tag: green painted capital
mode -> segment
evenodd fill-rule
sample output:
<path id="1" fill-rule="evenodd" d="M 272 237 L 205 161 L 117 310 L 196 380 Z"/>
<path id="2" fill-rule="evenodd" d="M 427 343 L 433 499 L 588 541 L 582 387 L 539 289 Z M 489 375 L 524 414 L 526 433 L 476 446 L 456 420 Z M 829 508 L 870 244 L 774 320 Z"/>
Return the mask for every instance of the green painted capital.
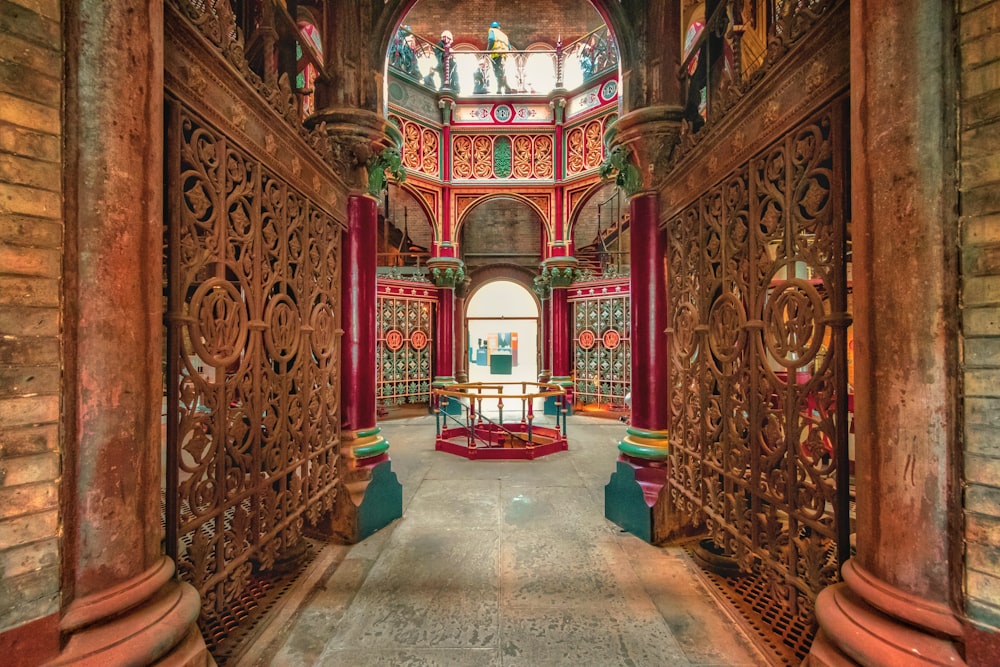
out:
<path id="1" fill-rule="evenodd" d="M 547 279 L 550 287 L 567 287 L 575 281 L 580 275 L 580 271 L 574 266 L 547 266 L 542 269 L 541 276 Z"/>
<path id="2" fill-rule="evenodd" d="M 444 257 L 436 257 L 428 260 L 429 275 L 436 286 L 446 288 L 454 288 L 459 284 L 463 282 L 466 276 L 464 269 L 464 263 L 460 260 L 456 258 Z"/>
<path id="3" fill-rule="evenodd" d="M 540 300 L 544 301 L 551 297 L 551 284 L 549 278 L 543 275 L 534 277 L 532 290 L 533 290 Z"/>

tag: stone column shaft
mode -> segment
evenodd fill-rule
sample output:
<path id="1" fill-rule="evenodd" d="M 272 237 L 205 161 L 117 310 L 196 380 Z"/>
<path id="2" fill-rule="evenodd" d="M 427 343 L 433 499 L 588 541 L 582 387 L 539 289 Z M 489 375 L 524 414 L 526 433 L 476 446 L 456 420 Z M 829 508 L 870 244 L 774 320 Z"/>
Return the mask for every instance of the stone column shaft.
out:
<path id="1" fill-rule="evenodd" d="M 63 528 L 63 650 L 53 664 L 94 665 L 123 664 L 214 664 L 195 625 L 200 606 L 197 591 L 174 578 L 175 564 L 162 553 L 160 520 L 161 418 L 163 339 L 162 263 L 163 187 L 163 2 L 128 3 L 87 1 L 66 7 L 70 60 L 67 76 L 68 136 L 75 146 L 68 159 L 66 293 L 66 437 Z"/>
<path id="2" fill-rule="evenodd" d="M 857 555 L 843 566 L 844 583 L 824 589 L 816 604 L 821 628 L 810 657 L 811 664 L 965 664 L 952 641 L 964 632 L 954 613 L 960 594 L 961 537 L 953 518 L 960 513 L 957 446 L 958 342 L 955 143 L 950 4 L 910 0 L 863 0 L 851 3 L 851 85 L 856 437 Z"/>

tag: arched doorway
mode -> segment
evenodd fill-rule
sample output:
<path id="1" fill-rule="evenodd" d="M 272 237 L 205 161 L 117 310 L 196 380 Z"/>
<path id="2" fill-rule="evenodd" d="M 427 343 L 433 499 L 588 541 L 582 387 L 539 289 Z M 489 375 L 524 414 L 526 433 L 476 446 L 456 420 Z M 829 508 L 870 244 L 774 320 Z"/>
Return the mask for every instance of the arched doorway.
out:
<path id="1" fill-rule="evenodd" d="M 498 280 L 482 285 L 468 300 L 465 317 L 466 337 L 468 348 L 468 373 L 470 382 L 535 382 L 538 374 L 539 305 L 535 297 L 523 284 L 509 280 Z"/>

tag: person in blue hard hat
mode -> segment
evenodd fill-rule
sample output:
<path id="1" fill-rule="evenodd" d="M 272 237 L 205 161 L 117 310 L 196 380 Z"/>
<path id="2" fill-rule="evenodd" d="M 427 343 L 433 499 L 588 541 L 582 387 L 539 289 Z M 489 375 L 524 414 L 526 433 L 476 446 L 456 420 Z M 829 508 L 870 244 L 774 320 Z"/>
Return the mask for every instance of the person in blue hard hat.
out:
<path id="1" fill-rule="evenodd" d="M 510 44 L 509 39 L 498 21 L 493 21 L 488 32 L 487 46 L 493 66 L 494 77 L 497 83 L 496 93 L 508 92 L 505 70 L 507 54 L 510 50 Z"/>

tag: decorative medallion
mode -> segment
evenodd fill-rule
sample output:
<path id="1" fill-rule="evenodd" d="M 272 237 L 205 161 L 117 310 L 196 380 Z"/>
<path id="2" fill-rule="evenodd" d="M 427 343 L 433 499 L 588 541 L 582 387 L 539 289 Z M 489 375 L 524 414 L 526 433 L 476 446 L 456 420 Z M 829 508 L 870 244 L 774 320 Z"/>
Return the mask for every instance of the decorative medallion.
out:
<path id="1" fill-rule="evenodd" d="M 509 105 L 505 104 L 495 105 L 493 112 L 493 117 L 496 122 L 503 123 L 510 122 L 514 116 L 513 108 Z"/>
<path id="2" fill-rule="evenodd" d="M 414 350 L 422 350 L 428 345 L 428 336 L 424 331 L 417 329 L 412 332 L 410 338 L 410 343 Z"/>
<path id="3" fill-rule="evenodd" d="M 605 82 L 600 91 L 600 97 L 602 101 L 607 102 L 612 100 L 617 96 L 618 84 L 616 79 L 612 79 Z"/>
<path id="4" fill-rule="evenodd" d="M 404 337 L 401 331 L 397 329 L 391 329 L 385 333 L 385 343 L 387 348 L 391 351 L 395 352 L 402 348 L 404 341 Z"/>
<path id="5" fill-rule="evenodd" d="M 617 348 L 621 341 L 621 337 L 618 331 L 612 329 L 605 332 L 602 339 L 603 346 L 609 350 Z"/>
<path id="6" fill-rule="evenodd" d="M 596 340 L 596 335 L 591 329 L 585 329 L 580 331 L 578 339 L 579 347 L 585 350 L 589 350 L 594 347 Z"/>

